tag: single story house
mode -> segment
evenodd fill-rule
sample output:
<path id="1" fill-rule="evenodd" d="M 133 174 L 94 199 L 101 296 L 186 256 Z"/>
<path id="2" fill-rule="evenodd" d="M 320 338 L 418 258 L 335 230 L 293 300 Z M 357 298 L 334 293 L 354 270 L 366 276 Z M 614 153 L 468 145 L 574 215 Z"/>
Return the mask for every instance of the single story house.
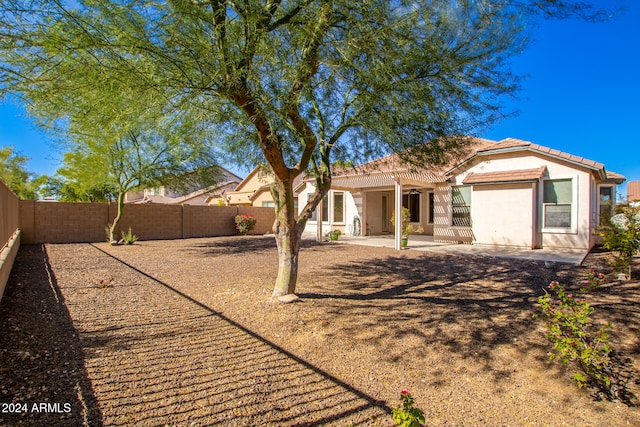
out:
<path id="1" fill-rule="evenodd" d="M 129 191 L 125 195 L 125 203 L 132 204 L 160 204 L 183 205 L 194 205 L 201 206 L 226 204 L 227 194 L 235 189 L 242 180 L 238 176 L 223 168 L 220 168 L 220 178 L 218 183 L 205 188 L 200 188 L 198 184 L 194 183 L 185 192 L 164 186 Z"/>
<path id="2" fill-rule="evenodd" d="M 510 138 L 498 142 L 474 137 L 470 150 L 463 156 L 443 167 L 427 169 L 404 165 L 396 154 L 350 169 L 346 169 L 334 175 L 331 189 L 313 218 L 308 222 L 306 232 L 316 232 L 320 217 L 324 234 L 335 228 L 352 235 L 396 234 L 396 248 L 400 249 L 399 224 L 394 227 L 390 220 L 393 213 L 399 214 L 401 205 L 409 209 L 412 225 L 421 227 L 435 242 L 509 246 L 529 248 L 571 248 L 590 249 L 597 241 L 596 229 L 602 218 L 611 216 L 617 186 L 626 180 L 624 176 L 606 171 L 603 164 L 526 141 Z M 305 180 L 299 187 L 299 201 L 306 200 L 315 189 L 312 180 Z"/>
<path id="3" fill-rule="evenodd" d="M 226 203 L 230 206 L 276 207 L 271 192 L 271 186 L 275 180 L 272 174 L 265 167 L 257 166 L 237 186 L 233 191 L 229 191 L 226 196 Z M 302 175 L 300 175 L 294 181 L 293 185 L 296 189 L 302 180 Z M 294 193 L 294 199 L 297 207 L 297 193 Z"/>

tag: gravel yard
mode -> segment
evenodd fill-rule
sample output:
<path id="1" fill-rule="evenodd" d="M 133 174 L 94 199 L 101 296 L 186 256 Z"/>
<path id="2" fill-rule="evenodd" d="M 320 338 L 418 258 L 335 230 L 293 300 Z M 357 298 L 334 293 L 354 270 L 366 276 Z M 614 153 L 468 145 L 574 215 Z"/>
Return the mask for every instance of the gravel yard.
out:
<path id="1" fill-rule="evenodd" d="M 533 320 L 536 299 L 551 280 L 578 286 L 586 267 L 607 272 L 606 253 L 592 252 L 581 267 L 557 265 L 547 269 L 543 263 L 482 257 L 394 250 L 356 245 L 303 243 L 297 292 L 302 300 L 292 304 L 273 303 L 270 297 L 278 263 L 273 236 L 250 236 L 138 242 L 132 246 L 112 247 L 104 243 L 22 246 L 0 307 L 0 425 L 69 426 L 209 426 L 394 425 L 388 412 L 399 403 L 400 390 L 409 389 L 431 426 L 640 426 L 640 409 L 624 403 L 598 400 L 594 389 L 578 390 L 570 381 L 571 369 L 546 357 L 551 348 L 539 320 Z M 613 323 L 612 343 L 630 395 L 640 395 L 640 280 L 608 284 L 593 295 L 597 321 Z M 634 273 L 640 277 L 637 260 Z"/>

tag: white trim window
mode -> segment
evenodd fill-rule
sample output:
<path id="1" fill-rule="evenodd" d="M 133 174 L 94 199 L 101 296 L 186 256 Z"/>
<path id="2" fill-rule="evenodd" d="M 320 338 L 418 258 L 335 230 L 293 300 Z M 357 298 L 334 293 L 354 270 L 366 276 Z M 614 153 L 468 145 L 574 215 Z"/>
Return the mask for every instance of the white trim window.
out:
<path id="1" fill-rule="evenodd" d="M 600 186 L 599 189 L 598 209 L 599 217 L 599 225 L 604 226 L 608 224 L 609 220 L 613 214 L 614 198 L 614 186 Z"/>
<path id="2" fill-rule="evenodd" d="M 328 205 L 329 203 L 329 199 L 328 195 L 323 196 L 322 207 L 322 222 L 327 222 L 329 221 L 328 216 L 329 209 Z M 312 213 L 312 217 L 308 220 L 311 222 L 317 221 L 317 213 L 319 209 L 317 207 Z M 313 194 L 313 192 L 309 192 L 308 194 L 307 192 L 307 202 L 312 198 Z"/>
<path id="3" fill-rule="evenodd" d="M 575 231 L 576 215 L 576 197 L 575 178 L 564 178 L 562 179 L 551 179 L 543 181 L 543 230 L 564 232 Z"/>
<path id="4" fill-rule="evenodd" d="M 452 226 L 467 227 L 471 227 L 471 185 L 465 186 L 456 186 L 452 187 L 452 219 L 451 224 Z"/>
<path id="5" fill-rule="evenodd" d="M 332 195 L 332 223 L 337 224 L 345 224 L 345 193 L 341 191 L 334 191 Z"/>

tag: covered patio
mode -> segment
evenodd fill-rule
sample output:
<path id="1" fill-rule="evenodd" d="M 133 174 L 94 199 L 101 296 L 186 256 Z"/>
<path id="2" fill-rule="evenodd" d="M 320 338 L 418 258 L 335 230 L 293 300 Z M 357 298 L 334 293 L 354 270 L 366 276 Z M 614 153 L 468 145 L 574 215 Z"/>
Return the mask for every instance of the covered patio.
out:
<path id="1" fill-rule="evenodd" d="M 533 249 L 511 246 L 461 244 L 439 243 L 433 241 L 433 236 L 419 235 L 410 235 L 407 250 L 465 255 L 474 255 L 510 259 L 521 259 L 542 262 L 549 266 L 556 264 L 580 265 L 588 254 L 589 250 L 583 249 L 557 248 Z M 343 234 L 335 244 L 350 244 L 377 247 L 395 248 L 395 235 L 364 236 L 356 237 Z M 302 238 L 315 239 L 315 234 L 305 233 Z"/>

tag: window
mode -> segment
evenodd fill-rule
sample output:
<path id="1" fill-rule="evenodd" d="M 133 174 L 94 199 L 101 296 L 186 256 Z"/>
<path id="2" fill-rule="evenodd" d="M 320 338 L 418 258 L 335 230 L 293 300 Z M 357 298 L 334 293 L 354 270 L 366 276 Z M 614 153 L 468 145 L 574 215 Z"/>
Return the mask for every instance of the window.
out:
<path id="1" fill-rule="evenodd" d="M 428 218 L 428 222 L 433 224 L 434 220 L 434 215 L 435 211 L 434 206 L 434 193 L 430 191 L 428 198 L 429 203 Z"/>
<path id="2" fill-rule="evenodd" d="M 571 179 L 562 179 L 560 180 L 550 180 L 544 181 L 543 194 L 543 228 L 572 228 L 573 183 Z"/>
<path id="3" fill-rule="evenodd" d="M 403 195 L 402 203 L 403 207 L 408 208 L 410 212 L 410 222 L 420 222 L 420 193 L 412 189 L 412 192 L 408 194 Z"/>
<path id="4" fill-rule="evenodd" d="M 333 223 L 344 223 L 345 219 L 344 216 L 344 192 L 333 192 Z"/>
<path id="5" fill-rule="evenodd" d="M 600 187 L 599 192 L 599 219 L 600 225 L 606 225 L 611 217 L 613 213 L 613 187 Z"/>
<path id="6" fill-rule="evenodd" d="M 471 226 L 471 214 L 470 210 L 471 206 L 471 186 L 459 186 L 452 188 L 452 226 Z"/>
<path id="7" fill-rule="evenodd" d="M 322 202 L 322 221 L 327 223 L 328 219 L 328 204 L 329 200 L 327 195 L 325 195 Z M 318 209 L 315 209 L 312 214 L 310 221 L 317 221 L 317 213 Z M 308 193 L 307 197 L 307 201 L 310 200 L 313 195 L 313 193 Z"/>
<path id="8" fill-rule="evenodd" d="M 262 207 L 275 207 L 275 202 L 273 201 L 263 201 L 262 203 Z"/>

